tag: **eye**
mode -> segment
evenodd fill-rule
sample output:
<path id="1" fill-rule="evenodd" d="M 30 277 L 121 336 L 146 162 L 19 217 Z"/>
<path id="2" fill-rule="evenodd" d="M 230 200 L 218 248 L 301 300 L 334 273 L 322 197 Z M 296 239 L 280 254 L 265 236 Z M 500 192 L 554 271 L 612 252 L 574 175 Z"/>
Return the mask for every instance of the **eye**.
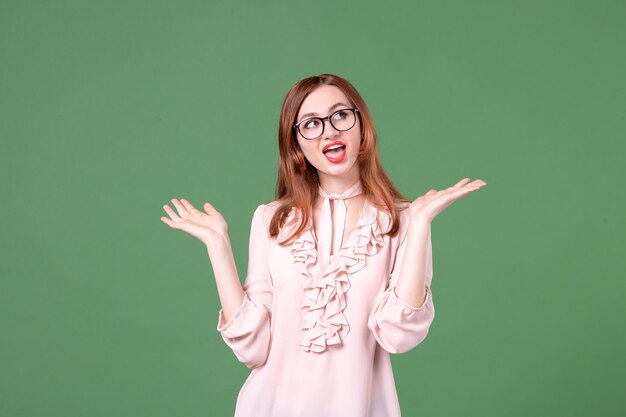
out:
<path id="1" fill-rule="evenodd" d="M 335 120 L 339 120 L 344 119 L 349 116 L 348 115 L 349 112 L 346 110 L 339 110 L 333 114 L 333 119 Z"/>
<path id="2" fill-rule="evenodd" d="M 305 120 L 301 126 L 305 129 L 313 129 L 319 127 L 320 123 L 319 119 L 307 119 L 309 120 Z"/>

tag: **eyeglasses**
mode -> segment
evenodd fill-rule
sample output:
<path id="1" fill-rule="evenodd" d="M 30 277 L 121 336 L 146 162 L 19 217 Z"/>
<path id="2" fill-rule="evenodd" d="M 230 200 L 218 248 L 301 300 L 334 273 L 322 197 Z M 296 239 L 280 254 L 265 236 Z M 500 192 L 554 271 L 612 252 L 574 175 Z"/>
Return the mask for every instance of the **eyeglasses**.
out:
<path id="1" fill-rule="evenodd" d="M 359 110 L 356 108 L 345 108 L 336 111 L 329 116 L 323 118 L 317 117 L 308 118 L 292 126 L 292 128 L 300 133 L 302 137 L 308 140 L 315 140 L 323 134 L 325 126 L 324 122 L 328 119 L 333 128 L 339 131 L 345 131 L 350 129 L 356 124 L 356 114 Z"/>

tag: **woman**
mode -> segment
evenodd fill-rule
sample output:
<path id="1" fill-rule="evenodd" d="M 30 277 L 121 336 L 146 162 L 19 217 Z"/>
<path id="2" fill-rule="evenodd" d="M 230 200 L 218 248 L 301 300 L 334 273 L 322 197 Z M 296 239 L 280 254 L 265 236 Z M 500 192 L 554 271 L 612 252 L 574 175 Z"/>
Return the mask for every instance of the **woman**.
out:
<path id="1" fill-rule="evenodd" d="M 435 315 L 430 285 L 432 278 L 432 249 L 430 225 L 434 218 L 455 200 L 485 185 L 484 181 L 465 178 L 445 190 L 431 190 L 413 201 L 404 198 L 382 169 L 377 149 L 377 136 L 368 109 L 359 93 L 347 80 L 329 73 L 302 79 L 290 89 L 284 100 L 280 116 L 279 137 L 280 164 L 276 200 L 257 206 L 252 219 L 248 271 L 243 288 L 238 277 L 224 217 L 209 203 L 204 204 L 204 212 L 197 210 L 185 199 L 171 199 L 179 214 L 165 204 L 164 208 L 171 218 L 161 217 L 170 227 L 187 232 L 205 243 L 213 268 L 222 309 L 218 313 L 217 329 L 238 359 L 252 370 L 238 395 L 235 417 L 388 417 L 401 416 L 389 354 L 408 352 L 424 340 Z"/>

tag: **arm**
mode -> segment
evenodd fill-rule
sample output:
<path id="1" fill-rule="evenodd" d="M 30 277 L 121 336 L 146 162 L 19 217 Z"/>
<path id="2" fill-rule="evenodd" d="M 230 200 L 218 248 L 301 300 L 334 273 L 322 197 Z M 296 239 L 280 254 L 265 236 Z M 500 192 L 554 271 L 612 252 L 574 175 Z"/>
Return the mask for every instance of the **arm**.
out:
<path id="1" fill-rule="evenodd" d="M 368 326 L 381 346 L 390 353 L 403 353 L 412 349 L 424 340 L 434 318 L 434 306 L 430 286 L 433 274 L 432 263 L 432 244 L 430 230 L 430 223 L 410 221 L 405 234 L 398 248 L 388 287 L 377 302 L 369 317 Z"/>
<path id="2" fill-rule="evenodd" d="M 270 328 L 273 291 L 268 261 L 269 238 L 263 215 L 265 207 L 262 203 L 254 212 L 250 231 L 248 273 L 242 289 L 234 261 L 230 244 L 212 245 L 209 249 L 209 253 L 215 274 L 222 309 L 219 310 L 217 329 L 221 334 L 225 342 L 233 351 L 238 360 L 250 368 L 261 366 L 266 362 L 271 342 Z"/>

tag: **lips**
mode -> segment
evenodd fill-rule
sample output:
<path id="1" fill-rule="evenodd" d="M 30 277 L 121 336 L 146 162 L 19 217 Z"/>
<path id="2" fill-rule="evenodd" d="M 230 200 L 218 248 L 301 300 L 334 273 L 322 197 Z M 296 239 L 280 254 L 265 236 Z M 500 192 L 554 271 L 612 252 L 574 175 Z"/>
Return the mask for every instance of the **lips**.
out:
<path id="1" fill-rule="evenodd" d="M 344 147 L 344 150 L 346 146 L 344 142 L 340 141 L 334 141 L 330 143 L 329 143 L 323 147 L 322 153 L 323 152 L 325 154 L 329 147 L 336 145 L 340 145 Z"/>

